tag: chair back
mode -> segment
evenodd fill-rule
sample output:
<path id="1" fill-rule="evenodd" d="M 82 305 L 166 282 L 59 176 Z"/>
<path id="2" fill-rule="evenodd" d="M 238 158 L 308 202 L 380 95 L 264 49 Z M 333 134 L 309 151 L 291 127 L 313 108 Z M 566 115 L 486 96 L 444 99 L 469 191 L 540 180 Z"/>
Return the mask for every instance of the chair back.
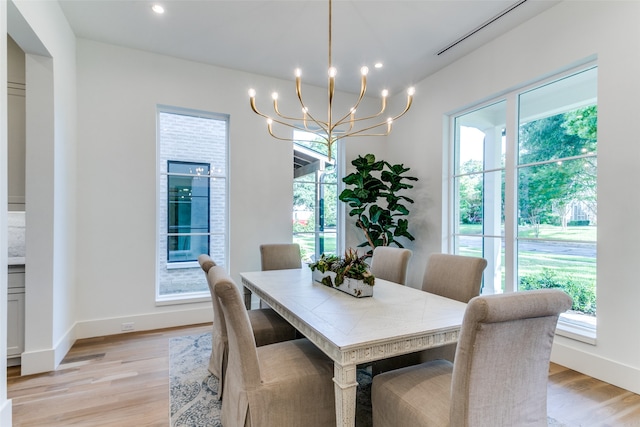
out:
<path id="1" fill-rule="evenodd" d="M 214 283 L 215 296 L 219 299 L 227 329 L 229 352 L 229 360 L 226 374 L 227 378 L 225 382 L 231 384 L 228 378 L 231 374 L 235 376 L 233 384 L 240 384 L 243 390 L 255 389 L 261 385 L 261 378 L 257 350 L 254 335 L 248 313 L 243 303 L 243 299 L 238 287 L 230 277 L 226 275 L 217 277 Z M 231 393 L 231 399 L 238 399 L 233 394 L 242 392 L 238 390 L 225 390 L 225 396 Z"/>
<path id="2" fill-rule="evenodd" d="M 208 254 L 202 254 L 198 256 L 198 260 L 199 264 L 206 275 L 211 267 L 216 265 L 216 264 L 211 258 Z"/>
<path id="3" fill-rule="evenodd" d="M 559 314 L 569 309 L 572 304 L 571 297 L 556 288 L 476 297 L 469 302 L 465 314 L 455 356 L 452 376 L 450 418 L 450 426 L 547 426 L 547 385 L 550 354 Z"/>
<path id="4" fill-rule="evenodd" d="M 487 260 L 482 258 L 449 254 L 438 254 L 430 254 L 423 279 L 422 290 L 452 299 L 467 303 L 470 299 L 479 295 L 482 282 L 482 274 L 487 265 Z"/>
<path id="5" fill-rule="evenodd" d="M 406 275 L 408 263 L 413 253 L 409 249 L 385 246 L 379 246 L 374 249 L 370 268 L 373 275 L 378 278 L 403 285 L 406 285 Z"/>
<path id="6" fill-rule="evenodd" d="M 260 244 L 261 266 L 262 271 L 289 269 L 297 269 L 302 267 L 302 261 L 300 247 L 297 243 L 287 243 L 285 244 Z"/>
<path id="7" fill-rule="evenodd" d="M 226 344 L 227 340 L 227 331 L 225 319 L 222 312 L 222 308 L 220 302 L 215 293 L 215 289 L 214 287 L 216 282 L 227 279 L 231 280 L 225 268 L 221 266 L 211 266 L 207 275 L 207 281 L 211 296 L 214 318 L 213 323 L 214 335 L 217 335 L 223 339 Z"/>

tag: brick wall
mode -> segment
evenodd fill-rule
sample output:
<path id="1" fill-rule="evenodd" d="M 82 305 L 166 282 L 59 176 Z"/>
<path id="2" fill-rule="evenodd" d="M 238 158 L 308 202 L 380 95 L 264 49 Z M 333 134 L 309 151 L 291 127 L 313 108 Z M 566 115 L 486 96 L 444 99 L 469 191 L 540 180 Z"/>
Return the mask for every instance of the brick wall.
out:
<path id="1" fill-rule="evenodd" d="M 217 264 L 226 265 L 227 203 L 227 120 L 223 118 L 206 118 L 166 112 L 160 112 L 159 117 L 160 140 L 159 155 L 160 181 L 159 190 L 159 224 L 160 236 L 158 255 L 158 276 L 160 295 L 174 293 L 209 292 L 205 277 L 197 262 L 182 264 L 178 269 L 175 262 L 168 269 L 167 256 L 167 240 L 166 236 L 168 216 L 167 187 L 167 164 L 169 160 L 202 163 L 210 163 L 210 173 L 210 254 Z"/>

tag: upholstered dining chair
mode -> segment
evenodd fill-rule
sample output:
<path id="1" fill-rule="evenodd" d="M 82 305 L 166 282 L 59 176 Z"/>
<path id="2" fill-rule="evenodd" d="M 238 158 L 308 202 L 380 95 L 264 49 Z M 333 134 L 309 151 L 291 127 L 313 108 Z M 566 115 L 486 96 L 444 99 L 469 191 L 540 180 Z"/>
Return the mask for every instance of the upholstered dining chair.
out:
<path id="1" fill-rule="evenodd" d="M 378 246 L 373 251 L 370 268 L 373 275 L 378 278 L 400 284 L 405 286 L 406 280 L 406 274 L 409 260 L 410 260 L 412 253 L 409 249 L 385 246 Z"/>
<path id="2" fill-rule="evenodd" d="M 466 303 L 472 298 L 479 295 L 482 282 L 482 274 L 487 265 L 487 260 L 483 258 L 450 254 L 434 253 L 429 256 L 425 272 L 423 277 L 422 290 L 428 292 Z"/>
<path id="3" fill-rule="evenodd" d="M 422 290 L 428 292 L 466 303 L 480 294 L 483 273 L 487 265 L 487 260 L 483 258 L 450 254 L 434 253 L 429 256 L 422 284 Z M 419 353 L 420 362 L 438 359 L 453 361 L 456 349 L 456 343 L 430 349 Z"/>
<path id="4" fill-rule="evenodd" d="M 471 299 L 479 295 L 482 282 L 482 274 L 487 265 L 487 260 L 483 258 L 450 254 L 434 253 L 429 256 L 425 272 L 423 277 L 422 290 L 431 293 L 466 303 Z M 432 360 L 441 359 L 453 361 L 456 350 L 455 343 L 418 352 L 377 361 L 372 364 L 373 374 L 375 375 L 379 373 Z"/>
<path id="5" fill-rule="evenodd" d="M 335 425 L 335 405 L 332 361 L 305 338 L 257 347 L 253 339 L 252 327 L 237 286 L 229 276 L 220 274 L 216 276 L 212 282 L 221 305 L 228 332 L 229 356 L 225 382 L 225 396 L 222 402 L 221 422 L 226 427 L 267 427 L 328 426 Z"/>
<path id="6" fill-rule="evenodd" d="M 274 243 L 270 244 L 264 244 L 260 245 L 261 271 L 291 269 L 298 269 L 302 267 L 302 260 L 300 246 L 296 243 Z M 260 308 L 269 308 L 266 304 L 260 301 Z"/>
<path id="7" fill-rule="evenodd" d="M 419 426 L 492 427 L 496 426 L 547 427 L 547 386 L 550 355 L 559 314 L 570 308 L 573 300 L 558 288 L 474 297 L 469 303 L 466 309 L 454 363 L 440 359 L 374 376 L 372 387 L 372 399 L 373 423 L 376 427 Z"/>
<path id="8" fill-rule="evenodd" d="M 201 255 L 198 259 L 202 268 L 205 272 L 212 300 L 213 313 L 212 350 L 209 361 L 208 370 L 219 379 L 217 399 L 221 399 L 223 390 L 226 369 L 228 362 L 228 345 L 227 330 L 218 299 L 215 295 L 213 284 L 218 277 L 227 277 L 226 268 L 217 265 L 208 255 Z M 253 332 L 255 344 L 259 346 L 295 339 L 297 330 L 271 309 L 247 310 Z"/>
<path id="9" fill-rule="evenodd" d="M 293 269 L 301 268 L 302 266 L 301 252 L 299 244 L 293 243 L 279 243 L 275 244 L 264 244 L 260 245 L 261 268 L 264 271 L 272 270 Z"/>

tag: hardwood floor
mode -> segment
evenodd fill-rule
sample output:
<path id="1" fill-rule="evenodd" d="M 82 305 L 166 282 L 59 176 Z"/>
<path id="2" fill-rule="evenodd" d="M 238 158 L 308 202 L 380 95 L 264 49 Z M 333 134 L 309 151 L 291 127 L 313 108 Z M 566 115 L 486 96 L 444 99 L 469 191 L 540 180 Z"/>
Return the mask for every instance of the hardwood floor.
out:
<path id="1" fill-rule="evenodd" d="M 13 400 L 13 427 L 26 426 L 50 427 L 65 426 L 169 426 L 169 340 L 173 337 L 210 331 L 210 325 L 195 326 L 126 334 L 77 341 L 56 372 L 20 377 L 19 368 L 8 368 L 8 398 Z M 548 394 L 548 414 L 568 426 L 626 426 L 640 426 L 640 396 L 552 363 L 550 368 Z"/>

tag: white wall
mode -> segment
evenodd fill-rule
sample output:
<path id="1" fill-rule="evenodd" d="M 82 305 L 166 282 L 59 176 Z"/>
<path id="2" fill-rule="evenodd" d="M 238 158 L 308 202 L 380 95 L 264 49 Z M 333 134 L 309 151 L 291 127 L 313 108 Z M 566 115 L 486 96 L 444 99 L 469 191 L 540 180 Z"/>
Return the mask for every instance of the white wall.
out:
<path id="1" fill-rule="evenodd" d="M 414 286 L 420 286 L 427 255 L 446 248 L 443 211 L 447 202 L 442 190 L 446 182 L 446 152 L 442 149 L 447 146 L 446 117 L 449 112 L 471 105 L 508 89 L 520 86 L 595 56 L 598 64 L 598 152 L 598 325 L 596 346 L 557 336 L 552 357 L 556 362 L 640 394 L 640 309 L 640 289 L 637 271 L 640 236 L 640 224 L 637 219 L 640 202 L 634 191 L 640 152 L 637 135 L 637 100 L 640 96 L 640 2 L 598 1 L 565 1 L 423 81 L 416 88 L 416 100 L 408 118 L 400 124 L 390 137 L 387 156 L 412 168 L 418 178 L 410 223 L 417 241 L 410 247 L 414 250 L 407 281 Z"/>
<path id="2" fill-rule="evenodd" d="M 73 341 L 72 329 L 75 318 L 75 133 L 76 126 L 75 81 L 75 37 L 56 2 L 18 0 L 7 3 L 8 19 L 7 31 L 26 54 L 25 60 L 27 93 L 26 108 L 26 212 L 27 233 L 26 238 L 26 298 L 25 327 L 26 331 L 25 350 L 22 359 L 22 374 L 52 370 L 66 353 Z M 38 260 L 37 264 L 29 261 Z"/>
<path id="3" fill-rule="evenodd" d="M 7 322 L 0 322 L 0 426 L 10 427 L 12 423 L 12 403 L 7 398 L 6 376 L 7 358 Z M 0 208 L 0 229 L 4 230 L 7 226 L 7 203 L 8 193 L 6 184 L 8 175 L 7 156 L 3 154 L 0 158 Z M 0 86 L 0 131 L 0 153 L 7 153 L 7 110 L 8 98 L 6 86 L 3 82 Z M 0 253 L 0 318 L 7 320 L 7 251 L 3 249 Z M 7 6 L 5 0 L 0 0 L 0 34 L 4 35 L 0 39 L 0 58 L 7 58 L 7 44 L 6 40 L 7 26 Z M 3 65 L 0 69 L 0 82 L 7 81 L 7 67 Z M 0 248 L 7 248 L 7 233 L 0 233 Z M 6 59 L 0 62 L 6 65 Z"/>
<path id="4" fill-rule="evenodd" d="M 256 89 L 259 108 L 271 109 L 270 93 L 275 90 L 292 96 L 281 101 L 282 112 L 293 112 L 295 107 L 294 83 L 81 39 L 78 43 L 78 175 L 78 294 L 78 337 L 93 336 L 120 332 L 120 323 L 134 321 L 138 330 L 209 321 L 212 317 L 210 303 L 166 306 L 156 306 L 154 297 L 156 228 L 156 105 L 160 104 L 230 114 L 230 272 L 239 283 L 239 272 L 260 269 L 258 246 L 262 243 L 292 241 L 292 144 L 271 138 L 267 133 L 265 121 L 250 110 L 248 88 Z M 307 87 L 304 95 L 312 103 L 325 100 L 327 90 Z"/>

